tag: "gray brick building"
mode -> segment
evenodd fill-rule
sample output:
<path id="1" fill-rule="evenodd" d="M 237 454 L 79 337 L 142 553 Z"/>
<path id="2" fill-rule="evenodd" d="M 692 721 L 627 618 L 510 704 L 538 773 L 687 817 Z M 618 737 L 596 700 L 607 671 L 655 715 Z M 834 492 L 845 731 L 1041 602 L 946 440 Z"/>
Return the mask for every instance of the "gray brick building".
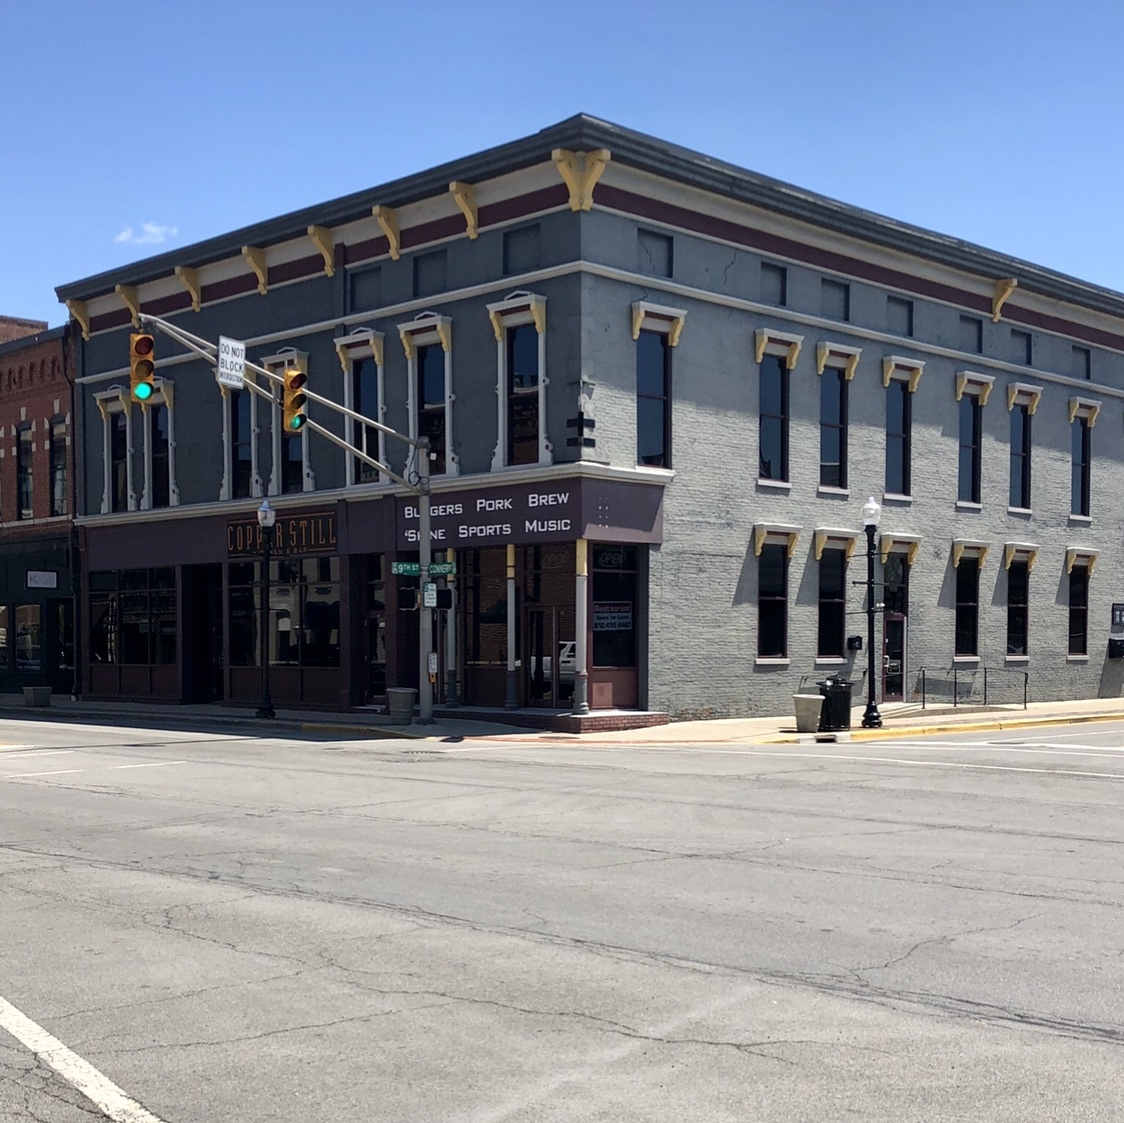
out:
<path id="1" fill-rule="evenodd" d="M 221 334 L 246 340 L 249 357 L 273 370 L 299 363 L 316 393 L 434 442 L 434 547 L 456 562 L 455 609 L 439 615 L 439 695 L 470 705 L 566 711 L 586 683 L 594 715 L 621 710 L 682 716 L 787 713 L 800 686 L 834 671 L 861 680 L 868 655 L 849 641 L 865 633 L 863 501 L 877 497 L 878 698 L 950 691 L 979 697 L 986 670 L 993 697 L 1077 697 L 1120 693 L 1122 662 L 1108 657 L 1112 604 L 1124 599 L 1118 550 L 1124 519 L 1115 502 L 1124 427 L 1124 296 L 955 240 L 882 218 L 585 116 L 506 146 L 58 289 L 83 333 L 76 406 L 81 446 L 79 515 L 90 694 L 245 701 L 256 693 L 258 545 L 253 514 L 265 496 L 280 510 L 285 552 L 276 565 L 268 639 L 279 694 L 290 704 L 343 708 L 381 702 L 388 686 L 417 684 L 419 643 L 415 615 L 400 610 L 395 563 L 418 558 L 415 503 L 397 484 L 312 432 L 283 437 L 278 406 L 218 387 L 210 366 L 158 336 L 159 393 L 144 407 L 130 400 L 126 355 L 136 313 L 162 316 L 212 343 Z M 310 417 L 402 472 L 406 448 L 315 404 Z"/>

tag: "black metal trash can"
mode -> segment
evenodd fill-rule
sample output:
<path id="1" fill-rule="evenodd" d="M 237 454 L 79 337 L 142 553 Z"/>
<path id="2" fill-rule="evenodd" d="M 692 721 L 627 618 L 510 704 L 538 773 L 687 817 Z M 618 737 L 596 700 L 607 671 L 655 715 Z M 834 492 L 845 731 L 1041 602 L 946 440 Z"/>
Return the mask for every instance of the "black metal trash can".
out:
<path id="1" fill-rule="evenodd" d="M 824 698 L 819 725 L 819 732 L 830 732 L 850 730 L 853 682 L 835 677 L 817 683 Z"/>

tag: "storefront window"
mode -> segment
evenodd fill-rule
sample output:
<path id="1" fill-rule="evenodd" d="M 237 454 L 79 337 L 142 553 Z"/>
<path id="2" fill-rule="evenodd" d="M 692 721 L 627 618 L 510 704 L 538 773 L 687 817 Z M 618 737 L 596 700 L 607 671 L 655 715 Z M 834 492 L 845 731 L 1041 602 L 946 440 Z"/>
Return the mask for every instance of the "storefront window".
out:
<path id="1" fill-rule="evenodd" d="M 497 667 L 507 667 L 507 595 L 505 550 L 493 550 L 469 550 L 463 552 L 464 576 L 462 594 L 465 599 L 465 656 L 467 664 Z"/>
<path id="2" fill-rule="evenodd" d="M 90 574 L 90 658 L 92 663 L 119 663 L 137 665 L 172 665 L 176 664 L 177 622 L 174 567 L 101 572 Z"/>
<path id="3" fill-rule="evenodd" d="M 260 586 L 259 567 L 257 563 L 236 563 L 229 566 L 229 608 L 228 615 L 230 638 L 230 658 L 232 666 L 259 666 L 259 637 L 258 626 L 260 606 L 259 592 Z"/>
<path id="4" fill-rule="evenodd" d="M 0 605 L 0 670 L 6 671 L 11 669 L 11 659 L 9 633 L 9 611 L 7 605 Z"/>
<path id="5" fill-rule="evenodd" d="M 633 546 L 608 546 L 594 545 L 591 550 L 592 586 L 591 622 L 593 635 L 592 665 L 599 667 L 634 667 L 637 661 L 637 627 L 636 616 L 637 594 L 637 548 Z"/>
<path id="6" fill-rule="evenodd" d="M 15 610 L 16 640 L 16 670 L 29 672 L 41 670 L 41 646 L 40 605 L 18 605 Z"/>
<path id="7" fill-rule="evenodd" d="M 340 666 L 340 601 L 338 572 L 339 558 L 318 558 L 305 560 L 302 564 L 301 626 L 302 664 L 307 666 L 336 667 Z"/>
<path id="8" fill-rule="evenodd" d="M 385 695 L 386 689 L 386 590 L 382 555 L 370 555 L 367 560 L 367 649 L 368 671 L 368 695 L 372 697 Z"/>

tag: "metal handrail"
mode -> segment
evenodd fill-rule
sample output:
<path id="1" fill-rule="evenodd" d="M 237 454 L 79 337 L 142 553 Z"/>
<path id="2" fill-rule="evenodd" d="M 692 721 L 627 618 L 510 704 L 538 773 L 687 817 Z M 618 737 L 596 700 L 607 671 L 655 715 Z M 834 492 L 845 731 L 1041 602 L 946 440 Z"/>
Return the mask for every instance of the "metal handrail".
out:
<path id="1" fill-rule="evenodd" d="M 988 675 L 997 671 L 1006 674 L 1022 676 L 1022 705 L 1025 710 L 1028 706 L 1029 684 L 1029 672 L 1007 667 L 985 667 L 962 668 L 971 674 L 973 679 L 982 672 L 983 697 L 982 704 L 987 705 L 989 697 L 989 686 Z M 918 672 L 920 677 L 922 710 L 927 707 L 929 672 L 939 672 L 947 682 L 949 670 L 951 670 L 953 708 L 959 707 L 959 683 L 961 668 L 954 665 L 950 669 L 921 667 Z"/>

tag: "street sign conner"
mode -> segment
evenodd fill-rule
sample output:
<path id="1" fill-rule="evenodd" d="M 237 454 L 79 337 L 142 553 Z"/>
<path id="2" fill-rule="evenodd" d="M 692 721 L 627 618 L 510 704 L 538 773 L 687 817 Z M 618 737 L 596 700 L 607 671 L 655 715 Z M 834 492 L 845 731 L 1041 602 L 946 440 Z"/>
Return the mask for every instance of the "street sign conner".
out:
<path id="1" fill-rule="evenodd" d="M 220 336 L 218 347 L 217 381 L 221 384 L 233 389 L 243 389 L 245 368 L 245 343 L 228 337 Z"/>

